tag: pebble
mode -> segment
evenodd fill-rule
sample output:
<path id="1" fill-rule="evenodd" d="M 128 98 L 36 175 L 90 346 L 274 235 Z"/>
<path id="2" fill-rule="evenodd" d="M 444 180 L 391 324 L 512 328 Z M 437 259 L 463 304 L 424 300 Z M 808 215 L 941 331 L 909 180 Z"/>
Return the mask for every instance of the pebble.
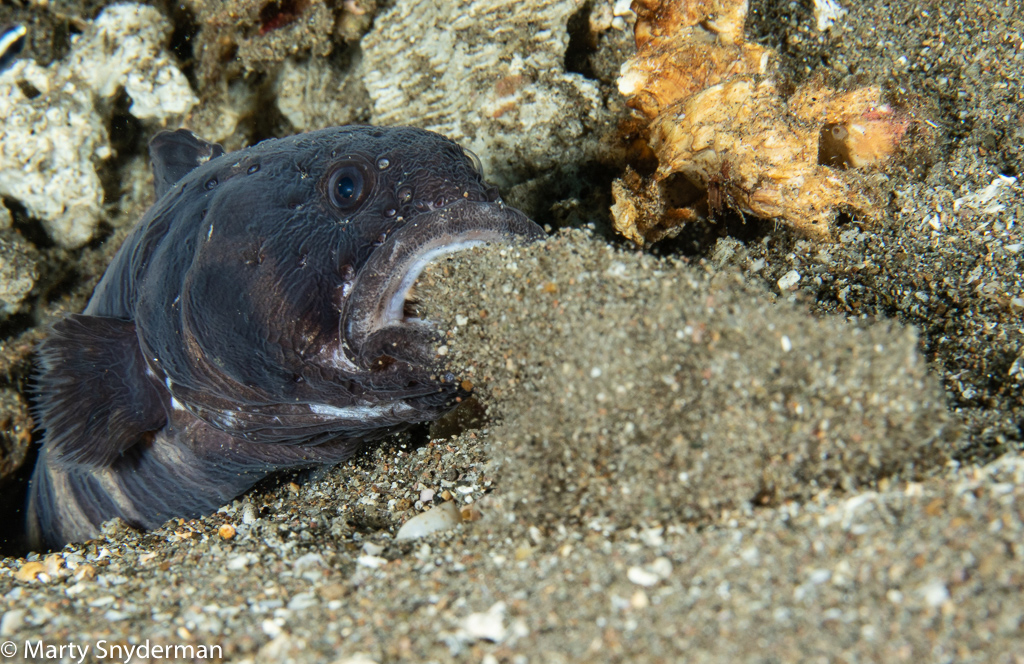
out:
<path id="1" fill-rule="evenodd" d="M 94 579 L 96 575 L 96 568 L 89 564 L 80 564 L 74 571 L 74 579 L 77 581 L 82 581 Z"/>
<path id="2" fill-rule="evenodd" d="M 297 593 L 292 597 L 287 606 L 287 609 L 294 611 L 300 611 L 315 606 L 319 603 L 314 593 L 310 592 Z"/>
<path id="3" fill-rule="evenodd" d="M 246 555 L 240 555 L 233 558 L 227 562 L 226 567 L 229 570 L 236 571 L 246 569 L 249 563 L 248 559 Z"/>
<path id="4" fill-rule="evenodd" d="M 921 587 L 920 592 L 923 599 L 928 606 L 934 608 L 938 608 L 950 599 L 950 594 L 945 584 L 940 580 L 935 580 Z"/>
<path id="5" fill-rule="evenodd" d="M 661 579 L 657 574 L 638 566 L 632 566 L 627 571 L 627 578 L 634 584 L 646 587 L 650 587 L 656 585 Z"/>
<path id="6" fill-rule="evenodd" d="M 388 563 L 387 559 L 379 556 L 361 555 L 356 560 L 357 564 L 368 568 L 375 569 L 382 567 Z"/>
<path id="7" fill-rule="evenodd" d="M 402 525 L 395 537 L 395 541 L 405 541 L 419 538 L 432 533 L 451 529 L 462 521 L 462 516 L 457 505 L 453 501 L 448 501 L 411 518 Z"/>
<path id="8" fill-rule="evenodd" d="M 36 580 L 39 574 L 44 573 L 46 568 L 43 563 L 37 561 L 25 562 L 14 575 L 14 578 L 21 581 L 27 582 Z"/>
<path id="9" fill-rule="evenodd" d="M 486 640 L 499 643 L 506 638 L 506 629 L 504 625 L 506 606 L 505 602 L 496 602 L 487 612 L 472 613 L 462 620 L 458 637 L 465 642 L 470 642 L 478 640 Z"/>
<path id="10" fill-rule="evenodd" d="M 778 279 L 777 284 L 781 292 L 785 293 L 795 288 L 801 279 L 800 273 L 796 270 L 791 270 Z"/>
<path id="11" fill-rule="evenodd" d="M 3 614 L 3 616 L 0 620 L 0 638 L 5 637 L 9 637 L 15 634 L 23 625 L 26 613 L 23 609 L 11 609 Z"/>
<path id="12" fill-rule="evenodd" d="M 321 554 L 313 552 L 302 555 L 295 560 L 293 566 L 296 571 L 305 571 L 323 568 L 327 566 Z"/>
<path id="13" fill-rule="evenodd" d="M 225 524 L 220 526 L 218 530 L 218 534 L 222 540 L 229 540 L 233 538 L 236 534 L 236 530 L 234 526 L 230 524 Z"/>
<path id="14" fill-rule="evenodd" d="M 380 545 L 370 542 L 365 542 L 363 545 L 363 552 L 370 556 L 379 556 L 384 551 L 384 547 Z"/>

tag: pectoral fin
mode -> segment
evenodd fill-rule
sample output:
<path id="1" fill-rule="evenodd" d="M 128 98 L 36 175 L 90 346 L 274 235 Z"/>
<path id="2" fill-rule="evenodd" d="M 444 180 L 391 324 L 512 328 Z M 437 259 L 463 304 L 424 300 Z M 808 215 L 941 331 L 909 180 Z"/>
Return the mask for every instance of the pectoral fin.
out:
<path id="1" fill-rule="evenodd" d="M 108 466 L 129 448 L 151 437 L 151 433 L 165 426 L 166 416 L 158 383 L 147 372 L 147 366 L 139 348 L 135 326 L 131 321 L 84 315 L 72 315 L 54 325 L 52 333 L 39 347 L 38 403 L 37 408 L 38 421 L 46 433 L 45 444 L 51 460 L 58 465 Z"/>

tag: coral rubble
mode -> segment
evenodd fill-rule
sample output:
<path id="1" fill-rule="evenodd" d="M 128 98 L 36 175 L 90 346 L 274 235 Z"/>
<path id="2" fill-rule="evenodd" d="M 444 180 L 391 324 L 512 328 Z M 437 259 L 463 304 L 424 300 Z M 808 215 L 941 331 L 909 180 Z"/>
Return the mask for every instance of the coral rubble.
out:
<path id="1" fill-rule="evenodd" d="M 578 0 L 542 0 L 524 12 L 519 3 L 506 0 L 476 0 L 459 2 L 400 0 L 379 16 L 362 42 L 364 82 L 372 102 L 372 119 L 375 124 L 411 124 L 443 133 L 478 154 L 489 177 L 502 186 L 545 172 L 563 163 L 585 160 L 604 150 L 600 138 L 611 117 L 595 81 L 565 70 L 565 56 L 569 37 L 565 27 L 570 17 L 585 4 Z"/>
<path id="2" fill-rule="evenodd" d="M 33 248 L 18 234 L 12 231 L 10 213 L 0 204 L 0 320 L 18 309 L 22 302 L 31 290 L 37 277 L 37 268 Z"/>
<path id="3" fill-rule="evenodd" d="M 132 4 L 117 4 L 108 7 L 93 21 L 85 24 L 85 32 L 75 38 L 69 57 L 44 68 L 22 59 L 0 75 L 0 194 L 18 201 L 32 217 L 38 218 L 54 241 L 63 246 L 75 248 L 89 242 L 101 217 L 103 190 L 97 168 L 112 155 L 105 123 L 115 98 L 123 91 L 131 101 L 128 112 L 140 120 L 163 122 L 185 115 L 198 100 L 164 46 L 171 30 L 167 21 L 155 8 Z"/>
<path id="4" fill-rule="evenodd" d="M 357 75 L 358 68 L 355 64 L 341 71 L 325 58 L 310 58 L 304 61 L 286 60 L 275 81 L 275 92 L 278 109 L 297 131 L 307 131 L 331 126 L 355 123 L 369 119 L 369 101 L 366 91 Z"/>
<path id="5" fill-rule="evenodd" d="M 829 238 L 836 212 L 845 210 L 870 218 L 876 210 L 869 194 L 859 186 L 853 169 L 876 168 L 892 157 L 914 122 L 911 116 L 884 104 L 880 88 L 874 86 L 845 91 L 832 89 L 816 76 L 785 97 L 772 50 L 743 40 L 748 0 L 635 0 L 637 55 L 623 65 L 618 89 L 646 121 L 648 144 L 659 164 L 652 174 L 642 175 L 631 168 L 612 186 L 616 203 L 612 208 L 616 229 L 641 246 L 677 234 L 683 225 L 727 207 L 756 217 L 778 219 L 802 235 Z"/>
<path id="6" fill-rule="evenodd" d="M 195 14 L 195 22 L 200 26 L 196 41 L 197 76 L 203 88 L 251 72 L 269 72 L 288 57 L 297 56 L 323 57 L 331 53 L 336 43 L 357 41 L 369 27 L 377 8 L 377 0 L 347 0 L 338 3 L 321 0 L 245 0 L 188 0 L 186 6 Z"/>

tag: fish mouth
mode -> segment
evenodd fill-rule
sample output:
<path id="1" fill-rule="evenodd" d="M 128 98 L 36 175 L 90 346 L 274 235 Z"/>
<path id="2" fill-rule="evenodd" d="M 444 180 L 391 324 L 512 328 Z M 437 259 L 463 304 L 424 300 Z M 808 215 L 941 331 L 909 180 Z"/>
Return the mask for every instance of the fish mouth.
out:
<path id="1" fill-rule="evenodd" d="M 520 211 L 500 203 L 461 200 L 452 204 L 415 217 L 388 237 L 374 252 L 353 281 L 341 318 L 343 344 L 351 360 L 366 369 L 380 368 L 384 357 L 420 366 L 430 364 L 436 355 L 433 348 L 437 336 L 430 325 L 408 310 L 409 299 L 416 281 L 428 265 L 444 256 L 483 244 L 536 241 L 545 237 L 543 230 Z"/>

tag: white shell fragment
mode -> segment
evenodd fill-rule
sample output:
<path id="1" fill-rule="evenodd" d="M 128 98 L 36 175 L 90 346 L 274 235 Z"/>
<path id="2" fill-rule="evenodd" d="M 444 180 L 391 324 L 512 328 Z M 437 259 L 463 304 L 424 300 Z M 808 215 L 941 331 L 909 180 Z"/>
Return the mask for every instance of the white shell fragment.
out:
<path id="1" fill-rule="evenodd" d="M 417 539 L 432 533 L 451 529 L 462 521 L 461 513 L 454 501 L 447 501 L 425 512 L 410 518 L 399 530 L 395 537 L 395 541 L 403 541 Z"/>

